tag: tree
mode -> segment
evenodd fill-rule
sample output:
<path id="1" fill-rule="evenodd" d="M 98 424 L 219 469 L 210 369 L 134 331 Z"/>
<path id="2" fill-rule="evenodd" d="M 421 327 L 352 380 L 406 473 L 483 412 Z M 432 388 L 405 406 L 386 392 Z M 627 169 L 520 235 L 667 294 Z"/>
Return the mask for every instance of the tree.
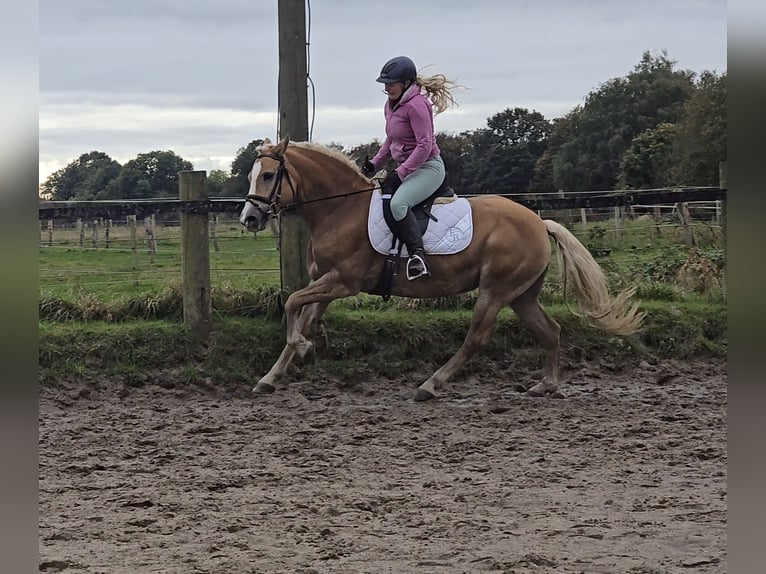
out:
<path id="1" fill-rule="evenodd" d="M 554 182 L 554 158 L 566 141 L 573 137 L 572 120 L 575 115 L 578 108 L 575 108 L 571 113 L 563 117 L 555 118 L 551 121 L 551 127 L 545 151 L 540 156 L 535 164 L 534 171 L 530 187 L 531 191 L 542 193 L 550 193 L 558 190 Z"/>
<path id="2" fill-rule="evenodd" d="M 682 115 L 684 104 L 694 91 L 694 74 L 689 71 L 678 71 L 674 69 L 675 64 L 663 50 L 662 55 L 655 57 L 648 52 L 644 53 L 642 59 L 626 77 L 612 79 L 587 96 L 584 105 L 570 112 L 568 120 L 571 137 L 559 149 L 553 158 L 554 185 L 562 189 L 598 190 L 611 189 L 615 186 L 623 154 L 637 135 L 662 123 L 675 123 Z"/>
<path id="3" fill-rule="evenodd" d="M 326 144 L 325 144 L 327 148 L 343 153 L 344 153 L 344 148 L 343 144 L 337 142 L 331 141 L 330 143 Z"/>
<path id="4" fill-rule="evenodd" d="M 178 181 L 178 172 L 194 169 L 192 163 L 181 158 L 172 151 L 154 151 L 147 153 L 139 154 L 136 158 L 125 163 L 118 178 L 109 185 L 105 195 L 112 199 L 131 199 L 168 197 L 177 198 L 179 194 Z"/>
<path id="5" fill-rule="evenodd" d="M 205 190 L 208 197 L 225 197 L 225 184 L 230 175 L 227 172 L 222 170 L 211 170 L 207 175 L 205 185 Z"/>
<path id="6" fill-rule="evenodd" d="M 471 136 L 474 159 L 473 179 L 469 182 L 476 193 L 522 193 L 529 190 L 535 171 L 536 164 L 547 148 L 547 142 L 552 125 L 539 112 L 518 108 L 507 109 L 487 119 L 487 128 L 476 130 Z"/>
<path id="7" fill-rule="evenodd" d="M 667 184 L 674 139 L 676 135 L 676 128 L 675 124 L 662 123 L 652 129 L 648 129 L 635 137 L 622 157 L 617 183 L 618 187 L 629 189 L 652 188 L 663 187 Z"/>
<path id="8" fill-rule="evenodd" d="M 372 159 L 380 149 L 382 144 L 376 137 L 372 141 L 358 145 L 349 149 L 344 152 L 350 159 L 359 165 L 364 161 L 365 157 Z M 379 166 L 381 169 L 387 166 Z"/>
<path id="9" fill-rule="evenodd" d="M 100 199 L 110 183 L 120 175 L 121 165 L 105 153 L 98 151 L 92 151 L 88 153 L 83 154 L 63 168 L 51 174 L 41 186 L 42 193 L 53 200 L 87 200 Z"/>
<path id="10" fill-rule="evenodd" d="M 473 148 L 470 131 L 457 135 L 440 132 L 435 134 L 436 140 L 441 152 L 441 157 L 445 164 L 445 168 L 448 172 L 450 184 L 458 194 L 472 193 L 468 176 L 471 171 L 471 165 L 473 161 Z"/>
<path id="11" fill-rule="evenodd" d="M 675 185 L 717 186 L 719 182 L 718 162 L 727 160 L 727 74 L 719 75 L 706 71 L 701 74 L 695 90 L 684 106 L 682 116 L 677 125 L 676 136 L 674 143 L 672 169 L 669 177 Z"/>
<path id="12" fill-rule="evenodd" d="M 237 152 L 231 166 L 231 175 L 224 185 L 225 196 L 244 196 L 249 191 L 249 185 L 248 176 L 252 168 L 258 153 L 258 148 L 263 144 L 264 140 L 260 139 L 253 140 L 245 146 L 240 148 Z"/>

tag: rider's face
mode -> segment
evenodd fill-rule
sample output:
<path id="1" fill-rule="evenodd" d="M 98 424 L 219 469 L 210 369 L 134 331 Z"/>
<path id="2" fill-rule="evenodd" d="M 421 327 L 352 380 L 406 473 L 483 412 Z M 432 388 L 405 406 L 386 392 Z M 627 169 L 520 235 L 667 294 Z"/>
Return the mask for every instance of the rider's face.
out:
<path id="1" fill-rule="evenodd" d="M 401 95 L 404 89 L 404 82 L 398 81 L 399 82 L 387 83 L 385 84 L 384 91 L 388 96 L 389 100 L 397 100 Z"/>

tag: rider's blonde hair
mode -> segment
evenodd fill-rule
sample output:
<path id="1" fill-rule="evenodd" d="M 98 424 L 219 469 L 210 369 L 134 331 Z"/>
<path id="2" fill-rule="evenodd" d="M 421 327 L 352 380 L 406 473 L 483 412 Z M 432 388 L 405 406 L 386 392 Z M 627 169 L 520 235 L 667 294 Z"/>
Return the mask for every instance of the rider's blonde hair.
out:
<path id="1" fill-rule="evenodd" d="M 449 79 L 444 74 L 437 74 L 430 76 L 425 76 L 418 74 L 415 79 L 415 83 L 426 91 L 434 107 L 434 115 L 444 112 L 449 108 L 459 106 L 451 92 L 455 89 L 464 87 Z"/>

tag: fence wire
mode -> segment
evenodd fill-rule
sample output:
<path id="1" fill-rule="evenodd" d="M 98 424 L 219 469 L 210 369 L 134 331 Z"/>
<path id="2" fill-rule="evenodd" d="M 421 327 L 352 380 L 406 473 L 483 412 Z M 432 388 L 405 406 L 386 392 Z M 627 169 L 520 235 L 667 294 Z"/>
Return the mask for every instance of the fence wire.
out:
<path id="1" fill-rule="evenodd" d="M 40 220 L 39 261 L 39 288 L 42 293 L 64 294 L 79 290 L 109 297 L 161 290 L 182 282 L 182 266 L 180 219 L 169 214 L 163 217 L 138 219 L 131 225 L 124 219 L 119 221 L 99 219 L 73 221 L 60 219 Z M 693 246 L 719 244 L 722 237 L 721 203 L 716 201 L 686 203 L 690 217 L 687 221 L 676 204 L 654 205 L 637 205 L 627 208 L 583 208 L 537 211 L 540 215 L 563 223 L 595 254 L 608 255 L 612 262 L 633 262 L 637 265 L 654 265 L 668 255 L 657 246 L 664 244 Z M 277 238 L 269 232 L 254 234 L 243 230 L 236 218 L 210 214 L 209 248 L 211 281 L 213 289 L 231 286 L 247 289 L 259 284 L 279 285 L 280 269 Z"/>

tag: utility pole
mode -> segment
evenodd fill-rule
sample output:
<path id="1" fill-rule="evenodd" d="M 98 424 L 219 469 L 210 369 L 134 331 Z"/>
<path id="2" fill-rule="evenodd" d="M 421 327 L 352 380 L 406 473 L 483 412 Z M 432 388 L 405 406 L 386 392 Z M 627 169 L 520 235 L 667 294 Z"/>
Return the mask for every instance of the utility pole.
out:
<path id="1" fill-rule="evenodd" d="M 308 141 L 308 111 L 307 58 L 305 0 L 278 0 L 279 44 L 279 140 L 289 135 L 291 141 Z M 309 233 L 304 221 L 294 212 L 285 212 L 280 215 L 280 258 L 283 304 L 291 293 L 308 285 L 309 279 L 306 262 Z"/>

